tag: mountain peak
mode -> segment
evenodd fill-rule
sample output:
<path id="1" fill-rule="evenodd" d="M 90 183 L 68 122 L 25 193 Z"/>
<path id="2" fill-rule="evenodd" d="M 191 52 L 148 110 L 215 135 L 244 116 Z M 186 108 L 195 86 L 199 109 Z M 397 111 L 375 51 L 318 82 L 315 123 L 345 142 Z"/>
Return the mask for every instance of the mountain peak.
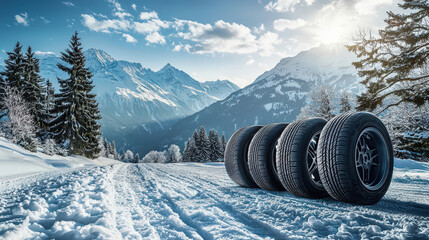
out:
<path id="1" fill-rule="evenodd" d="M 100 49 L 91 48 L 87 50 L 83 53 L 85 54 L 87 58 L 93 58 L 103 63 L 116 61 L 115 60 L 115 59 L 109 55 L 109 54 L 104 51 Z"/>

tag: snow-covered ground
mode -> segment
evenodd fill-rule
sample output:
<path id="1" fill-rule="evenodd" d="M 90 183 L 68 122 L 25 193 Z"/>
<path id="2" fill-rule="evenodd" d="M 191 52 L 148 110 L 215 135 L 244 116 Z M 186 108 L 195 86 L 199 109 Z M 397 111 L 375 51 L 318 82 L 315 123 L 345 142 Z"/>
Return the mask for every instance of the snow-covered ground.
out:
<path id="1" fill-rule="evenodd" d="M 0 181 L 4 181 L 35 174 L 45 172 L 66 170 L 72 168 L 87 167 L 117 163 L 117 161 L 111 159 L 103 158 L 92 160 L 82 157 L 77 156 L 73 157 L 65 157 L 56 155 L 52 156 L 47 155 L 40 152 L 34 153 L 24 149 L 21 147 L 14 144 L 2 137 L 0 137 Z"/>
<path id="2" fill-rule="evenodd" d="M 54 171 L 9 180 L 3 179 L 0 183 L 0 238 L 11 239 L 92 239 L 96 238 L 103 239 L 304 239 L 313 238 L 350 239 L 360 238 L 371 239 L 429 239 L 429 165 L 407 160 L 396 160 L 394 178 L 387 194 L 378 204 L 371 206 L 359 206 L 342 203 L 329 198 L 313 200 L 296 197 L 286 192 L 273 192 L 257 189 L 247 189 L 236 186 L 228 177 L 222 163 L 206 164 L 189 163 L 169 164 L 118 164 Z"/>

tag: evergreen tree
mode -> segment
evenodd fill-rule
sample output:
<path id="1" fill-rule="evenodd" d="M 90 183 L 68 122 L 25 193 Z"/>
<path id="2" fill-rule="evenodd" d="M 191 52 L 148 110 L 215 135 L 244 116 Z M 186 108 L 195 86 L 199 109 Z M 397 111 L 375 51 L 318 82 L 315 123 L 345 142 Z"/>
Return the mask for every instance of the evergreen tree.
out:
<path id="1" fill-rule="evenodd" d="M 204 126 L 201 126 L 199 132 L 198 137 L 196 143 L 197 148 L 199 153 L 199 161 L 202 162 L 208 161 L 210 156 L 210 145 L 208 137 L 206 133 Z"/>
<path id="2" fill-rule="evenodd" d="M 349 93 L 346 91 L 342 91 L 340 94 L 340 108 L 339 112 L 342 113 L 346 113 L 351 111 L 352 109 L 351 102 L 351 98 L 350 93 Z"/>
<path id="3" fill-rule="evenodd" d="M 76 31 L 70 42 L 69 49 L 61 53 L 61 58 L 66 64 L 57 64 L 58 67 L 69 75 L 67 79 L 58 79 L 60 86 L 60 93 L 55 95 L 55 103 L 57 116 L 52 122 L 52 130 L 57 141 L 68 150 L 70 154 L 83 155 L 89 158 L 96 158 L 100 150 L 98 144 L 98 137 L 100 134 L 100 125 L 96 122 L 101 118 L 99 114 L 98 105 L 95 99 L 95 94 L 91 93 L 93 86 L 91 79 L 92 75 L 88 68 L 85 65 L 85 61 L 82 46 Z"/>
<path id="4" fill-rule="evenodd" d="M 429 12 L 429 1 L 425 0 L 402 0 L 404 2 L 398 6 L 404 10 L 399 13 L 387 12 L 386 27 L 379 31 L 379 36 L 375 36 L 370 33 L 362 32 L 354 45 L 348 46 L 348 49 L 353 52 L 360 58 L 358 62 L 352 64 L 357 68 L 359 76 L 365 78 L 361 83 L 367 87 L 367 91 L 358 97 L 358 110 L 368 110 L 373 111 L 378 108 L 382 108 L 376 111 L 380 113 L 393 106 L 397 106 L 403 102 L 413 103 L 417 106 L 423 106 L 429 99 L 429 73 L 419 71 L 428 64 L 429 58 L 429 49 L 428 45 L 429 33 L 429 24 L 428 20 Z M 385 102 L 389 96 L 398 96 L 399 98 L 390 99 L 389 102 Z"/>
<path id="5" fill-rule="evenodd" d="M 110 150 L 110 154 L 114 156 L 112 157 L 117 160 L 119 160 L 119 156 L 117 151 L 115 141 L 112 141 Z"/>
<path id="6" fill-rule="evenodd" d="M 139 163 L 140 162 L 140 158 L 139 153 L 136 153 L 134 156 L 134 161 L 132 162 L 136 163 Z"/>
<path id="7" fill-rule="evenodd" d="M 196 145 L 195 140 L 196 139 L 192 138 L 188 141 L 187 148 L 188 146 L 188 155 L 189 153 L 188 160 L 190 162 L 196 162 L 200 161 L 201 157 L 200 159 L 199 150 L 197 146 Z"/>
<path id="8" fill-rule="evenodd" d="M 209 133 L 208 140 L 209 138 L 209 160 L 212 162 L 219 161 L 217 160 L 223 157 L 223 155 L 221 141 L 218 136 L 218 135 L 214 130 L 210 130 Z"/>
<path id="9" fill-rule="evenodd" d="M 8 57 L 5 61 L 5 71 L 0 73 L 3 77 L 3 79 L 0 83 L 0 102 L 4 102 L 6 91 L 7 88 L 22 89 L 24 78 L 24 57 L 21 51 L 23 46 L 18 42 L 17 42 L 12 52 L 7 52 Z M 5 105 L 1 103 L 0 108 L 0 119 L 7 114 L 7 109 Z"/>
<path id="10" fill-rule="evenodd" d="M 24 58 L 24 79 L 22 89 L 24 99 L 28 104 L 30 112 L 34 117 L 35 123 L 39 130 L 37 135 L 40 137 L 45 136 L 49 129 L 49 124 L 52 118 L 47 114 L 44 101 L 45 101 L 45 97 L 43 95 L 43 84 L 44 80 L 40 76 L 39 60 L 34 57 L 34 53 L 29 46 Z"/>
<path id="11" fill-rule="evenodd" d="M 222 158 L 224 158 L 224 155 L 227 143 L 226 139 L 224 134 L 222 134 L 221 142 L 222 148 Z"/>
<path id="12" fill-rule="evenodd" d="M 49 80 L 46 80 L 46 84 L 44 88 L 43 87 L 44 95 L 43 93 L 44 98 L 43 103 L 45 112 L 44 119 L 45 124 L 44 128 L 45 132 L 43 137 L 42 135 L 42 138 L 50 138 L 52 137 L 51 126 L 51 122 L 55 117 L 55 93 L 54 88 L 52 84 Z"/>

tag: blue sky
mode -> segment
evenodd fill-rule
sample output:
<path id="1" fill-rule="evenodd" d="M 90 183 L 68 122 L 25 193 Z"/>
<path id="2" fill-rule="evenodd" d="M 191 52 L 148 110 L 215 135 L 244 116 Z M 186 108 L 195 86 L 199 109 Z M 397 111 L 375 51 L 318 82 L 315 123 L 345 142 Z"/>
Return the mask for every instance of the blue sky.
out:
<path id="1" fill-rule="evenodd" d="M 220 79 L 229 79 L 242 87 L 253 82 L 258 75 L 271 68 L 282 58 L 295 55 L 301 51 L 326 43 L 349 42 L 359 29 L 374 29 L 382 28 L 386 10 L 397 10 L 397 0 L 212 0 L 85 0 L 3 0 L 0 10 L 0 48 L 4 51 L 0 53 L 1 62 L 6 56 L 5 51 L 10 51 L 18 39 L 26 46 L 30 45 L 41 54 L 52 52 L 57 55 L 66 48 L 71 35 L 77 29 L 82 39 L 84 48 L 96 48 L 103 49 L 115 58 L 142 63 L 143 66 L 158 70 L 168 62 L 200 81 L 206 81 Z"/>

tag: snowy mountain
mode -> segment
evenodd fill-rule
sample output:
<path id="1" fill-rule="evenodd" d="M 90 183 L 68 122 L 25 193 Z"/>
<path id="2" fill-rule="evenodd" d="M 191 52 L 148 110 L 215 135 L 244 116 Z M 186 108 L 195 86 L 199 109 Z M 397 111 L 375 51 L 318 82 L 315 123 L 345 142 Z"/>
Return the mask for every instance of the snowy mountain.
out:
<path id="1" fill-rule="evenodd" d="M 203 125 L 208 129 L 213 129 L 224 133 L 228 137 L 239 128 L 249 125 L 279 122 L 292 122 L 305 104 L 308 92 L 315 86 L 321 84 L 329 85 L 336 91 L 344 89 L 357 93 L 362 90 L 355 70 L 351 64 L 355 59 L 353 54 L 349 53 L 343 45 L 324 45 L 300 53 L 296 56 L 282 59 L 274 68 L 262 74 L 250 85 L 233 93 L 224 100 L 217 102 L 202 110 L 176 123 L 165 135 L 165 144 L 174 142 L 182 147 L 187 138 L 192 135 L 193 130 Z"/>
<path id="2" fill-rule="evenodd" d="M 156 72 L 144 67 L 140 64 L 115 59 L 105 52 L 98 49 L 90 49 L 85 51 L 86 63 L 93 75 L 94 91 L 100 104 L 102 132 L 110 141 L 115 140 L 119 149 L 124 146 L 135 151 L 146 151 L 151 149 L 154 141 L 158 136 L 158 132 L 170 127 L 177 120 L 192 114 L 217 101 L 223 99 L 231 93 L 239 89 L 236 85 L 226 80 L 201 83 L 182 71 L 175 68 L 169 64 L 165 65 L 162 69 Z M 66 78 L 65 74 L 57 68 L 56 64 L 61 61 L 59 57 L 50 55 L 40 58 L 41 76 L 52 81 L 56 90 L 58 86 L 57 77 Z"/>

